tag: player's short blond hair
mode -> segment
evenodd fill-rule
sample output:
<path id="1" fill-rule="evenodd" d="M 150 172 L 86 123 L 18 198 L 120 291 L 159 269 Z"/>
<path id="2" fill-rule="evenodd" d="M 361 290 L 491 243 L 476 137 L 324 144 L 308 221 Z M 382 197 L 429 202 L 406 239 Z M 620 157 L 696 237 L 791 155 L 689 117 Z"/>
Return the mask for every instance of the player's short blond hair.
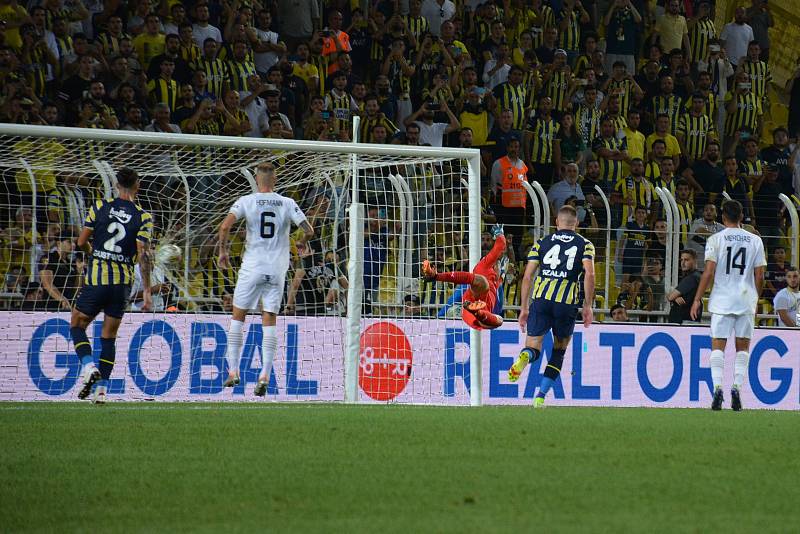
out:
<path id="1" fill-rule="evenodd" d="M 276 179 L 275 168 L 273 164 L 268 162 L 264 162 L 257 165 L 256 170 L 256 176 L 257 180 L 261 180 L 271 187 L 275 185 Z"/>

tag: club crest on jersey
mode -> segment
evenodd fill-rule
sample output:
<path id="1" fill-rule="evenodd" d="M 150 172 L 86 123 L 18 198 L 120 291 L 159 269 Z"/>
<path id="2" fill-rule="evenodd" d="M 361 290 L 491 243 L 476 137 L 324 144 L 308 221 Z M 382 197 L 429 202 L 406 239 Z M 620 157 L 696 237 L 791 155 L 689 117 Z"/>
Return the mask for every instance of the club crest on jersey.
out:
<path id="1" fill-rule="evenodd" d="M 118 210 L 112 207 L 109 212 L 109 216 L 117 220 L 123 224 L 126 224 L 130 222 L 133 216 L 122 209 Z"/>
<path id="2" fill-rule="evenodd" d="M 551 238 L 554 240 L 557 240 L 562 242 L 567 243 L 571 242 L 575 237 L 574 235 L 560 234 L 553 234 Z"/>

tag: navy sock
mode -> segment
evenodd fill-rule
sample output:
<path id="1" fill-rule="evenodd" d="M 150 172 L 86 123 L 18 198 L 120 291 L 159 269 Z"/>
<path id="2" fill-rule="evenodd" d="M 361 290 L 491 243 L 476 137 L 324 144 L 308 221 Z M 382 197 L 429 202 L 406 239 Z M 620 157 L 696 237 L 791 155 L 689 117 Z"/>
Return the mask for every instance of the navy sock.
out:
<path id="1" fill-rule="evenodd" d="M 101 352 L 99 364 L 99 371 L 103 380 L 108 380 L 113 369 L 115 361 L 115 338 L 100 338 L 101 346 Z"/>
<path id="2" fill-rule="evenodd" d="M 544 371 L 537 396 L 538 397 L 544 398 L 549 391 L 560 374 L 561 369 L 566 350 L 564 349 L 554 349 L 552 352 L 547 365 Z"/>
<path id="3" fill-rule="evenodd" d="M 85 330 L 78 327 L 70 327 L 70 333 L 76 353 L 81 361 L 82 367 L 93 363 L 92 348 L 87 336 Z"/>
<path id="4" fill-rule="evenodd" d="M 521 350 L 520 355 L 527 354 L 529 363 L 533 363 L 539 358 L 541 353 L 540 349 L 526 347 Z"/>

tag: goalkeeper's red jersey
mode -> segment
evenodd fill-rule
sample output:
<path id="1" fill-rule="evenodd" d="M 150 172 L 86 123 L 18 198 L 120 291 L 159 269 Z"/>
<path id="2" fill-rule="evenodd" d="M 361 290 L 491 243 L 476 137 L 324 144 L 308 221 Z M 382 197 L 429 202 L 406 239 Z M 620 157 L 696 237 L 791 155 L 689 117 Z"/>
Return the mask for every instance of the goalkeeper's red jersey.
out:
<path id="1" fill-rule="evenodd" d="M 488 280 L 489 286 L 488 291 L 478 297 L 473 293 L 472 288 L 466 290 L 463 296 L 462 302 L 470 302 L 481 301 L 486 304 L 485 310 L 491 313 L 496 304 L 498 289 L 500 281 L 495 265 L 505 251 L 506 247 L 506 240 L 504 236 L 500 235 L 496 239 L 492 249 L 486 256 L 481 259 L 472 272 L 483 276 Z M 462 320 L 471 327 L 477 329 L 482 329 L 483 327 L 473 314 L 462 309 Z"/>

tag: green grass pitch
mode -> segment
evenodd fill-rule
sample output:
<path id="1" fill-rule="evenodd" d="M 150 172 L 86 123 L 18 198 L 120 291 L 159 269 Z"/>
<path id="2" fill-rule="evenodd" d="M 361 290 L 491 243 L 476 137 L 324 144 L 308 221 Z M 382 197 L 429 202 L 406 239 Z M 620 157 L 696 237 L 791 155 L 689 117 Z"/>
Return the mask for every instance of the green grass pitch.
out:
<path id="1" fill-rule="evenodd" d="M 98 408 L 88 404 L 0 404 L 0 514 L 2 531 L 187 532 L 695 532 L 797 532 L 800 527 L 800 413 L 755 411 L 713 413 L 708 410 L 553 408 L 537 411 L 523 407 L 446 408 L 441 407 L 253 404 L 112 404 Z"/>

